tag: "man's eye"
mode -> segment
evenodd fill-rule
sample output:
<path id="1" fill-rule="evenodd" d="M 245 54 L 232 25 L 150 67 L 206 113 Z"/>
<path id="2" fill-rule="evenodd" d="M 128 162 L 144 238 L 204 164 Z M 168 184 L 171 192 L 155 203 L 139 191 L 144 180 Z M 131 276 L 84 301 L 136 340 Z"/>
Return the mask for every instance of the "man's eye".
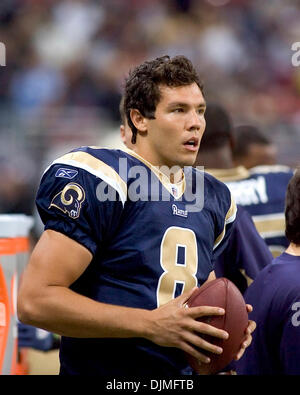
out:
<path id="1" fill-rule="evenodd" d="M 175 111 L 173 112 L 178 113 L 183 112 L 183 109 L 181 108 L 177 108 L 173 110 Z"/>

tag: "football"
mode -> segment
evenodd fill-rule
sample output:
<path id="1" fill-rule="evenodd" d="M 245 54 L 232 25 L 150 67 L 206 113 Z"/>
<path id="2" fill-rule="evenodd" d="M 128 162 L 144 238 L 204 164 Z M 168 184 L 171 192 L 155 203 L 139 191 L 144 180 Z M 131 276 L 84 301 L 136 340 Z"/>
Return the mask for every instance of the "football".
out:
<path id="1" fill-rule="evenodd" d="M 229 338 L 225 340 L 210 336 L 201 334 L 201 337 L 210 342 L 223 348 L 222 354 L 216 354 L 201 350 L 202 353 L 208 356 L 211 360 L 209 364 L 203 363 L 199 364 L 198 360 L 189 354 L 185 354 L 191 367 L 199 374 L 209 375 L 218 373 L 230 363 L 239 350 L 242 343 L 245 337 L 245 333 L 248 323 L 248 313 L 244 299 L 238 288 L 232 282 L 226 278 L 222 277 L 211 281 L 198 288 L 192 295 L 187 302 L 187 307 L 204 306 L 213 306 L 220 307 L 225 309 L 225 314 L 221 316 L 208 316 L 199 318 L 198 320 L 226 331 L 229 333 Z"/>

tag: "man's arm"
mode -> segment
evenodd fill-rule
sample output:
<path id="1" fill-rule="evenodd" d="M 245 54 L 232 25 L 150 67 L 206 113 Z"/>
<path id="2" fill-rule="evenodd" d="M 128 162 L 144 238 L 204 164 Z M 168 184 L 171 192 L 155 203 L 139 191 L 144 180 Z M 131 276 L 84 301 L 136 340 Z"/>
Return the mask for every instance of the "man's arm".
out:
<path id="1" fill-rule="evenodd" d="M 219 315 L 225 313 L 218 308 L 204 306 L 186 309 L 185 303 L 193 292 L 192 289 L 166 304 L 152 311 L 141 309 L 110 305 L 98 302 L 72 291 L 69 287 L 85 270 L 92 260 L 92 255 L 85 247 L 57 231 L 46 230 L 36 245 L 22 279 L 18 296 L 18 316 L 22 322 L 39 327 L 58 334 L 71 337 L 111 337 L 121 338 L 136 337 L 143 337 L 165 347 L 177 347 L 189 353 L 203 362 L 209 360 L 196 347 L 205 350 L 218 353 L 220 349 L 204 340 L 198 335 L 207 334 L 221 338 L 227 338 L 227 333 L 195 319 L 205 315 Z"/>

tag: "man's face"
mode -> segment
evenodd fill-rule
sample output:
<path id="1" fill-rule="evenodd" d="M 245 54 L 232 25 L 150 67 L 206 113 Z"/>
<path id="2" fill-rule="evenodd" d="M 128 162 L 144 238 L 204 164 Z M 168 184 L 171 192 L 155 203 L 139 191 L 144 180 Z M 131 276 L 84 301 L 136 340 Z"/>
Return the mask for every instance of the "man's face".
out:
<path id="1" fill-rule="evenodd" d="M 160 86 L 161 98 L 156 108 L 155 115 L 155 119 L 146 119 L 148 145 L 147 146 L 147 159 L 154 165 L 160 166 L 165 165 L 170 167 L 175 166 L 192 166 L 195 162 L 201 139 L 206 126 L 204 115 L 206 104 L 201 91 L 197 84 L 195 83 L 186 86 L 174 87 Z"/>

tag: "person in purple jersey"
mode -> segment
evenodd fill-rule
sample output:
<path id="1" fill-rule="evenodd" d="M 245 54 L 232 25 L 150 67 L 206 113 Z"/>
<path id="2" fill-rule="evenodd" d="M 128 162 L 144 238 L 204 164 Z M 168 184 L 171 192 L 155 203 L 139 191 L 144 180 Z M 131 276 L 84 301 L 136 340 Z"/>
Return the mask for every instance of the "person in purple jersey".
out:
<path id="1" fill-rule="evenodd" d="M 45 230 L 35 248 L 23 276 L 18 295 L 18 314 L 21 321 L 62 335 L 60 352 L 61 374 L 75 374 L 112 375 L 191 374 L 183 351 L 191 354 L 202 363 L 208 363 L 209 359 L 201 350 L 221 353 L 222 349 L 205 340 L 202 335 L 206 334 L 220 338 L 227 338 L 227 332 L 197 321 L 200 316 L 225 314 L 217 307 L 203 306 L 187 309 L 185 304 L 195 287 L 215 278 L 212 260 L 226 245 L 237 210 L 228 188 L 221 182 L 192 168 L 205 127 L 204 115 L 206 104 L 202 91 L 202 84 L 190 61 L 181 55 L 172 59 L 166 56 L 142 64 L 133 70 L 126 81 L 124 106 L 128 124 L 132 131 L 133 151 L 127 152 L 90 147 L 81 147 L 54 161 L 44 173 L 36 200 L 40 215 L 45 224 Z M 204 180 L 203 208 L 192 212 L 186 190 L 194 186 L 197 177 Z M 239 359 L 250 342 L 255 323 L 250 320 L 243 343 L 235 358 Z M 147 182 L 135 187 L 136 183 L 131 170 L 136 168 L 147 177 Z M 148 199 L 152 182 L 159 187 L 158 199 Z M 191 178 L 182 171 L 185 166 Z M 162 192 L 169 200 L 161 199 Z M 140 192 L 145 194 L 135 199 Z"/>
<path id="2" fill-rule="evenodd" d="M 300 169 L 298 169 L 288 185 L 286 196 L 285 216 L 286 220 L 286 235 L 290 243 L 287 249 L 260 273 L 246 292 L 245 300 L 253 305 L 253 311 L 250 315 L 257 323 L 257 328 L 253 336 L 253 341 L 240 361 L 236 361 L 236 369 L 238 374 L 249 375 L 300 375 L 300 369 L 300 241 Z"/>

